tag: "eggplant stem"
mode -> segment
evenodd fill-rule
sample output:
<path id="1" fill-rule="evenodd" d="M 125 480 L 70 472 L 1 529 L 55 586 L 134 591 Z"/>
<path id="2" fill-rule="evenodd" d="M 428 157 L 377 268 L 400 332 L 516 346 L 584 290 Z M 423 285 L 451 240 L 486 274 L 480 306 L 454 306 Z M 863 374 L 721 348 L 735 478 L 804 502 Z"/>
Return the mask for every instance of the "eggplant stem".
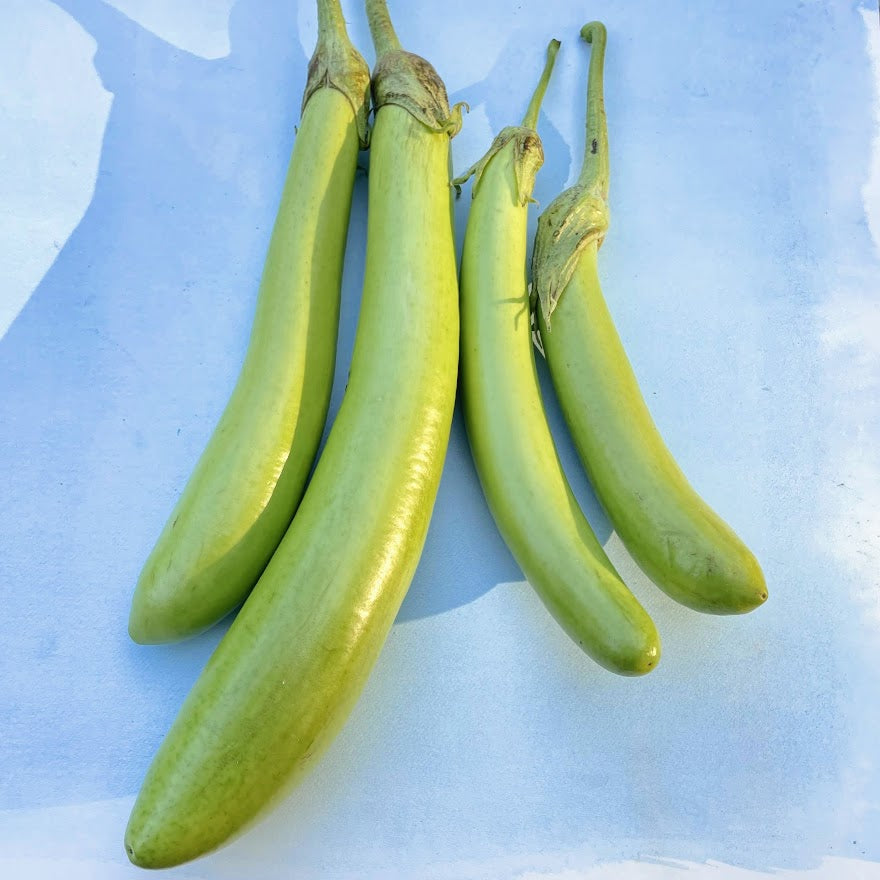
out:
<path id="1" fill-rule="evenodd" d="M 581 37 L 592 45 L 587 94 L 586 137 L 583 163 L 578 183 L 607 202 L 610 175 L 607 124 L 604 100 L 603 71 L 607 34 L 605 26 L 601 22 L 595 21 L 587 24 L 581 29 Z"/>
<path id="2" fill-rule="evenodd" d="M 391 52 L 400 51 L 402 47 L 393 26 L 385 0 L 366 0 L 366 11 L 372 38 L 377 54 L 379 58 Z"/>
<path id="3" fill-rule="evenodd" d="M 551 77 L 557 54 L 560 47 L 560 41 L 553 39 L 549 44 L 547 50 L 547 58 L 543 72 L 533 94 L 522 123 L 523 127 L 527 127 L 533 130 L 537 129 L 537 122 L 541 105 Z"/>
<path id="4" fill-rule="evenodd" d="M 340 0 L 318 0 L 317 5 L 319 39 L 325 39 L 332 34 L 346 34 L 346 26 L 341 6 Z"/>

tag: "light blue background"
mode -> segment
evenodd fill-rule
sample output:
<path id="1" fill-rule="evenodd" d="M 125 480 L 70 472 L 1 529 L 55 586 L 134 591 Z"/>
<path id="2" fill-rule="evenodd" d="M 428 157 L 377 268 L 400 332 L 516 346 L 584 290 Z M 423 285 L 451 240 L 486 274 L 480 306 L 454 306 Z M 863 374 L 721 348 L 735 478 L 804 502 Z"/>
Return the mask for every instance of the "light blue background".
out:
<path id="1" fill-rule="evenodd" d="M 664 661 L 648 678 L 624 681 L 598 669 L 569 643 L 522 580 L 484 505 L 458 413 L 427 546 L 398 623 L 353 718 L 314 775 L 267 821 L 227 850 L 176 873 L 182 877 L 599 877 L 602 864 L 626 862 L 614 876 L 657 877 L 655 859 L 722 863 L 745 871 L 831 869 L 829 876 L 872 877 L 880 859 L 880 762 L 877 655 L 880 644 L 880 307 L 877 300 L 880 263 L 880 46 L 876 10 L 869 2 L 772 0 L 715 3 L 534 0 L 404 4 L 390 3 L 404 46 L 433 60 L 455 99 L 473 108 L 452 148 L 457 172 L 480 156 L 498 129 L 521 118 L 551 36 L 564 42 L 539 126 L 547 159 L 534 195 L 545 206 L 576 174 L 580 160 L 587 49 L 576 37 L 586 19 L 601 18 L 609 29 L 606 88 L 612 155 L 611 226 L 600 260 L 606 296 L 657 422 L 691 481 L 757 552 L 771 589 L 767 606 L 744 618 L 707 618 L 673 604 L 634 568 L 598 507 L 580 470 L 543 368 L 544 397 L 567 472 L 600 539 L 659 625 Z M 0 866 L 5 876 L 131 877 L 120 842 L 128 810 L 150 758 L 224 627 L 182 645 L 146 648 L 130 644 L 124 627 L 137 574 L 228 398 L 244 353 L 262 263 L 293 138 L 315 26 L 308 0 L 101 4 L 98 0 L 2 0 L 0 94 L 0 190 L 5 206 L 0 324 L 0 641 Z M 366 218 L 366 179 L 359 175 L 352 212 L 333 412 L 341 399 L 357 314 Z M 346 2 L 352 37 L 372 60 L 363 11 Z M 455 207 L 461 243 L 468 189 Z"/>

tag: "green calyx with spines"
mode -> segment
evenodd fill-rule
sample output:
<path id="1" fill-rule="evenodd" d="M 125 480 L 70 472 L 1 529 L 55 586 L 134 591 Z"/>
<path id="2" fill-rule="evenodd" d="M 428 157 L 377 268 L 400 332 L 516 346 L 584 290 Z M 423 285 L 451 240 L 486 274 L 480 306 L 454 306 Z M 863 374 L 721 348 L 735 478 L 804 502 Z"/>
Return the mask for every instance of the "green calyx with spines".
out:
<path id="1" fill-rule="evenodd" d="M 603 69 L 607 29 L 599 21 L 583 26 L 581 37 L 592 45 L 587 101 L 586 138 L 584 160 L 578 182 L 555 199 L 539 218 L 532 263 L 533 292 L 549 329 L 552 313 L 567 285 L 585 248 L 594 241 L 601 246 L 610 222 L 608 206 L 609 167 L 607 126 L 603 93 Z"/>
<path id="2" fill-rule="evenodd" d="M 551 76 L 560 42 L 554 39 L 548 46 L 546 63 L 541 77 L 530 102 L 528 109 L 521 125 L 505 127 L 495 139 L 485 155 L 452 183 L 459 195 L 461 186 L 473 175 L 472 198 L 476 197 L 483 173 L 491 160 L 510 143 L 514 143 L 514 172 L 516 179 L 517 197 L 521 206 L 531 201 L 536 175 L 544 161 L 543 145 L 536 131 L 538 113 Z"/>
<path id="3" fill-rule="evenodd" d="M 307 80 L 302 103 L 303 112 L 311 96 L 321 88 L 334 88 L 343 94 L 349 101 L 355 113 L 359 140 L 362 148 L 366 148 L 369 142 L 370 78 L 369 67 L 362 55 L 355 49 L 348 36 L 339 0 L 318 0 L 318 39 L 315 51 L 309 63 Z"/>
<path id="4" fill-rule="evenodd" d="M 462 103 L 450 109 L 445 85 L 431 64 L 421 57 L 403 50 L 396 50 L 383 55 L 378 61 L 373 73 L 373 103 L 377 111 L 383 106 L 391 104 L 399 105 L 433 132 L 446 132 L 451 138 L 457 134 L 462 124 L 462 108 L 468 106 Z"/>
<path id="5" fill-rule="evenodd" d="M 434 133 L 448 133 L 450 139 L 458 133 L 462 124 L 462 109 L 468 106 L 464 103 L 457 104 L 450 110 L 447 92 L 444 83 L 433 66 L 421 56 L 403 50 L 392 24 L 385 0 L 366 0 L 367 15 L 378 57 L 373 73 L 372 88 L 375 111 L 388 104 L 400 106 Z"/>
<path id="6" fill-rule="evenodd" d="M 531 197 L 537 172 L 543 164 L 544 160 L 543 146 L 539 137 L 534 130 L 524 126 L 506 126 L 494 140 L 487 153 L 463 174 L 452 181 L 458 195 L 460 188 L 469 178 L 473 177 L 472 198 L 477 194 L 483 173 L 490 161 L 505 147 L 512 141 L 514 145 L 514 171 L 516 178 L 518 200 L 521 205 L 533 200 Z"/>

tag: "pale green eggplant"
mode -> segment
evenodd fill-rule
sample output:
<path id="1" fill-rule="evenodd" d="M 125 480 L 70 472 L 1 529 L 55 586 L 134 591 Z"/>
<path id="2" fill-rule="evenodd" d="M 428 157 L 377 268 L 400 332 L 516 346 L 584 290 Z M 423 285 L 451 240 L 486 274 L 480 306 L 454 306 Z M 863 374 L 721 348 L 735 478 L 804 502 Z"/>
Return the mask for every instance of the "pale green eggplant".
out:
<path id="1" fill-rule="evenodd" d="M 147 867 L 166 867 L 194 859 L 227 842 L 260 817 L 312 768 L 348 717 L 384 643 L 418 563 L 433 508 L 450 431 L 456 387 L 458 352 L 458 303 L 449 173 L 450 136 L 457 128 L 442 82 L 427 62 L 401 51 L 382 0 L 368 0 L 367 9 L 379 58 L 374 75 L 376 118 L 371 141 L 365 280 L 349 381 L 340 409 L 299 510 L 267 568 L 190 693 L 150 767 L 129 820 L 125 846 L 132 862 Z"/>
<path id="2" fill-rule="evenodd" d="M 739 538 L 693 489 L 665 444 L 651 416 L 604 299 L 598 275 L 598 251 L 608 227 L 609 156 L 602 78 L 606 33 L 604 26 L 596 21 L 584 27 L 581 35 L 593 45 L 590 67 L 585 158 L 579 182 L 556 199 L 540 217 L 533 257 L 533 277 L 541 339 L 552 380 L 575 445 L 598 497 L 625 546 L 645 573 L 674 599 L 698 611 L 724 614 L 748 612 L 767 600 L 767 588 L 759 563 Z"/>
<path id="3" fill-rule="evenodd" d="M 155 643 L 178 640 L 204 631 L 239 605 L 253 587 L 281 539 L 301 499 L 324 428 L 334 374 L 343 261 L 359 146 L 365 140 L 369 95 L 369 68 L 348 40 L 338 0 L 322 1 L 318 43 L 310 65 L 301 119 L 267 255 L 246 357 L 230 400 L 139 577 L 130 612 L 129 633 L 136 642 Z"/>

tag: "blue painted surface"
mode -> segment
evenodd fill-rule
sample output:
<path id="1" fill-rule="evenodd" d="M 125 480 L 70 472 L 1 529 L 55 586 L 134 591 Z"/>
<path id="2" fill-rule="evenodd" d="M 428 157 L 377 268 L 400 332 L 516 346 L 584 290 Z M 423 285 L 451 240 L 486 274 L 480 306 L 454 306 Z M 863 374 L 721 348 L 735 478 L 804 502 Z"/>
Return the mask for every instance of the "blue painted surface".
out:
<path id="1" fill-rule="evenodd" d="M 880 417 L 877 282 L 880 261 L 866 194 L 880 118 L 867 43 L 871 18 L 864 3 L 743 2 L 650 4 L 605 0 L 588 11 L 609 26 L 606 87 L 612 154 L 612 226 L 600 257 L 606 296 L 658 424 L 692 482 L 753 547 L 767 574 L 771 601 L 744 619 L 714 619 L 678 607 L 647 582 L 621 550 L 578 465 L 543 365 L 542 387 L 564 465 L 596 532 L 657 622 L 665 644 L 662 666 L 643 681 L 622 681 L 594 667 L 567 642 L 527 589 L 484 504 L 458 412 L 427 546 L 388 646 L 349 725 L 314 776 L 263 826 L 189 876 L 222 877 L 247 864 L 260 876 L 340 876 L 357 864 L 370 876 L 518 876 L 491 859 L 514 857 L 558 871 L 644 857 L 713 860 L 754 870 L 813 868 L 830 855 L 880 862 L 880 796 L 876 654 L 880 633 Z M 0 828 L 1 854 L 32 857 L 58 808 L 71 828 L 99 802 L 128 797 L 224 627 L 177 647 L 145 648 L 130 644 L 124 626 L 137 573 L 227 400 L 244 353 L 261 265 L 293 139 L 314 17 L 307 0 L 238 0 L 229 21 L 230 55 L 210 60 L 173 45 L 99 0 L 53 0 L 95 41 L 94 70 L 112 99 L 92 195 L 77 226 L 0 341 L 0 583 L 5 587 L 0 670 Z M 519 4 L 447 2 L 441 12 L 391 3 L 403 44 L 429 57 L 472 111 L 453 147 L 456 171 L 468 167 L 502 126 L 520 119 L 551 36 L 563 38 L 563 51 L 540 125 L 547 157 L 534 196 L 545 205 L 575 176 L 580 157 L 587 50 L 576 38 L 584 13 L 561 0 Z M 359 177 L 352 209 L 333 413 L 341 400 L 357 316 L 366 214 L 366 180 Z M 349 3 L 352 35 L 372 58 L 363 14 Z M 0 9 L 0 19 L 40 14 L 41 2 Z M 460 243 L 467 214 L 468 189 L 455 207 Z M 124 807 L 100 819 L 112 841 Z M 37 50 L 51 67 L 53 32 Z M 121 863 L 121 848 L 87 856 Z"/>

